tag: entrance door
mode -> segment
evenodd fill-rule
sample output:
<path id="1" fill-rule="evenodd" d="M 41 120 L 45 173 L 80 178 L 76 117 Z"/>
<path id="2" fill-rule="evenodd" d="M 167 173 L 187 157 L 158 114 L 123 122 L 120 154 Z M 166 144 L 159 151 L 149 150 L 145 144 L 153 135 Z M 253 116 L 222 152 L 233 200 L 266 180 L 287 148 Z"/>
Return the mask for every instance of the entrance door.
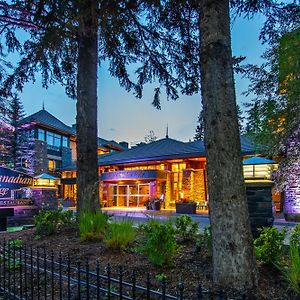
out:
<path id="1" fill-rule="evenodd" d="M 149 183 L 146 184 L 136 184 L 120 185 L 110 184 L 108 190 L 108 206 L 133 207 L 143 207 L 145 202 L 149 199 L 150 195 L 150 187 Z"/>
<path id="2" fill-rule="evenodd" d="M 137 207 L 139 202 L 138 185 L 134 184 L 136 185 L 128 185 L 128 207 Z"/>

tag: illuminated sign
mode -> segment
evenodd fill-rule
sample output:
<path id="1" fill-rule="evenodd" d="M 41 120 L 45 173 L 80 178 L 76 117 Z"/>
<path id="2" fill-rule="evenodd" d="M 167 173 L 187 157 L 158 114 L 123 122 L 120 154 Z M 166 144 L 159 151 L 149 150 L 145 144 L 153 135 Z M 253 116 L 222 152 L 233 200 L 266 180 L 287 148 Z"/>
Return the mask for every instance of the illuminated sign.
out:
<path id="1" fill-rule="evenodd" d="M 0 200 L 4 200 L 11 199 L 11 193 L 13 190 L 17 190 L 24 187 L 32 186 L 33 182 L 33 177 L 30 176 L 26 174 L 3 167 L 0 167 Z"/>
<path id="2" fill-rule="evenodd" d="M 101 174 L 101 180 L 103 181 L 116 180 L 132 180 L 149 179 L 153 179 L 157 178 L 166 179 L 166 173 L 162 171 L 156 170 L 127 170 L 123 171 L 107 172 Z"/>

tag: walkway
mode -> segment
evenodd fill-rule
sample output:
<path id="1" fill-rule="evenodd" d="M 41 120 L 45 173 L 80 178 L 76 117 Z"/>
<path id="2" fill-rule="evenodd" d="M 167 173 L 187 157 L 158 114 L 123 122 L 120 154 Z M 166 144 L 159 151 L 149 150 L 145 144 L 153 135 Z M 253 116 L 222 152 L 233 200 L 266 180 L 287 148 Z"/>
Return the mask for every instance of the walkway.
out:
<path id="1" fill-rule="evenodd" d="M 134 219 L 135 223 L 139 224 L 143 223 L 152 218 L 162 220 L 167 220 L 171 217 L 175 217 L 181 215 L 176 213 L 175 209 L 171 210 L 163 209 L 159 211 L 155 211 L 147 210 L 143 208 L 102 208 L 103 211 L 111 215 L 116 219 L 129 218 Z M 190 215 L 194 221 L 198 222 L 201 229 L 210 224 L 209 217 L 207 213 L 203 212 L 199 212 L 196 214 L 192 214 Z M 274 224 L 279 230 L 286 226 L 289 227 L 293 227 L 297 225 L 297 222 L 289 222 L 285 220 L 282 214 L 277 214 L 275 217 Z"/>

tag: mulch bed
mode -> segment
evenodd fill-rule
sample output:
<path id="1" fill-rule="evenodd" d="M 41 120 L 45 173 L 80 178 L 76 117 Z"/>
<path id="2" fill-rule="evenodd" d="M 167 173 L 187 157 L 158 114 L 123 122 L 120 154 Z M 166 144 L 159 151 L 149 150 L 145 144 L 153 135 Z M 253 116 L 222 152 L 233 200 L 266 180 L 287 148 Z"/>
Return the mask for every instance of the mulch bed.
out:
<path id="1" fill-rule="evenodd" d="M 91 270 L 95 268 L 97 259 L 99 261 L 101 273 L 104 274 L 106 268 L 109 262 L 112 268 L 112 277 L 118 278 L 119 267 L 122 266 L 124 271 L 124 278 L 130 280 L 133 270 L 136 270 L 138 284 L 146 285 L 146 273 L 150 273 L 155 288 L 160 288 L 160 281 L 154 278 L 162 274 L 166 275 L 167 287 L 167 292 L 171 294 L 176 294 L 176 290 L 180 281 L 184 284 L 185 295 L 185 299 L 196 299 L 196 293 L 199 282 L 204 288 L 213 290 L 212 275 L 212 264 L 211 259 L 204 250 L 200 251 L 196 251 L 195 244 L 191 243 L 181 244 L 171 266 L 160 268 L 156 267 L 150 262 L 145 254 L 138 251 L 136 245 L 121 253 L 113 252 L 104 245 L 103 241 L 95 242 L 84 242 L 80 241 L 77 229 L 61 229 L 57 234 L 47 237 L 43 237 L 37 240 L 35 237 L 35 229 L 30 229 L 17 232 L 5 233 L 0 233 L 0 242 L 4 239 L 8 240 L 21 239 L 29 246 L 45 248 L 48 254 L 53 250 L 57 259 L 60 250 L 65 258 L 69 253 L 73 263 L 80 261 L 85 262 L 88 257 Z M 294 299 L 286 284 L 277 270 L 271 267 L 260 265 L 259 270 L 260 275 L 259 282 L 259 289 L 257 299 L 262 300 L 266 299 L 279 300 Z M 232 296 L 230 299 L 237 299 Z"/>

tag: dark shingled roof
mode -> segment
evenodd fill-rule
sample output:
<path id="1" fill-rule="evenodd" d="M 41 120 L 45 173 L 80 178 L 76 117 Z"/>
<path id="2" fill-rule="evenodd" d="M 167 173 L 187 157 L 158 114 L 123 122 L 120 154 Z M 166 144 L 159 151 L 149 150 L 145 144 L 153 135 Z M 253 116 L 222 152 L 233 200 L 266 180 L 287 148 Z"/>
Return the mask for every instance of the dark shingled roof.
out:
<path id="1" fill-rule="evenodd" d="M 98 156 L 98 164 L 102 166 L 120 164 L 142 162 L 146 162 L 158 160 L 177 159 L 182 158 L 205 157 L 205 151 L 203 141 L 185 142 L 178 141 L 170 138 L 165 138 L 157 141 L 139 146 L 134 147 L 130 149 L 120 152 L 115 152 L 108 154 Z M 241 137 L 241 145 L 242 143 L 241 151 L 242 155 L 255 154 L 255 150 L 253 145 L 250 140 L 244 137 Z M 72 170 L 76 168 L 75 164 L 65 168 L 65 170 Z"/>
<path id="2" fill-rule="evenodd" d="M 106 147 L 115 148 L 119 150 L 123 150 L 124 148 L 119 144 L 113 140 L 108 141 L 108 140 L 98 137 L 97 140 L 98 147 Z"/>
<path id="3" fill-rule="evenodd" d="M 55 117 L 47 111 L 43 109 L 31 115 L 26 117 L 19 122 L 20 125 L 31 123 L 35 123 L 46 126 L 46 127 L 50 127 L 63 132 L 71 135 L 75 135 L 76 134 L 76 130 L 72 127 L 68 126 Z"/>
<path id="4" fill-rule="evenodd" d="M 193 145 L 192 143 L 187 143 L 168 138 L 166 138 L 147 144 L 134 147 L 128 150 L 121 152 L 113 153 L 99 156 L 98 159 L 99 165 L 107 165 L 127 163 L 140 162 L 181 158 L 188 157 L 197 157 L 204 156 L 204 148 L 197 145 Z"/>

